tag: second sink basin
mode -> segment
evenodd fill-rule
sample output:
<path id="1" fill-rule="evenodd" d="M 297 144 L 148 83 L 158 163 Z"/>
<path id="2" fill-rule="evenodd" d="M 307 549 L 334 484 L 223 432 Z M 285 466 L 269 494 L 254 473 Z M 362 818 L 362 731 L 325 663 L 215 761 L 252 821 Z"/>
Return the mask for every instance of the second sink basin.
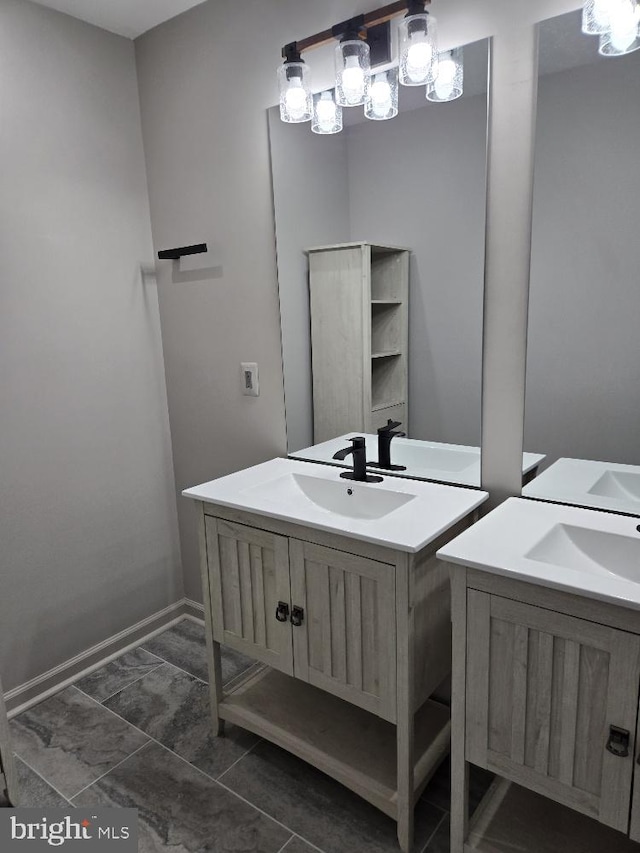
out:
<path id="1" fill-rule="evenodd" d="M 536 545 L 525 554 L 526 558 L 563 567 L 577 571 L 588 571 L 603 575 L 612 574 L 636 582 L 640 581 L 640 538 L 636 538 L 568 524 L 556 524 Z"/>
<path id="2" fill-rule="evenodd" d="M 297 473 L 283 475 L 275 480 L 257 485 L 245 490 L 249 495 L 287 504 L 307 500 L 315 506 L 325 510 L 352 518 L 371 519 L 381 519 L 407 503 L 415 499 L 416 495 L 399 492 L 382 487 L 373 488 L 365 487 L 361 484 L 343 479 L 335 480 L 328 480 Z"/>

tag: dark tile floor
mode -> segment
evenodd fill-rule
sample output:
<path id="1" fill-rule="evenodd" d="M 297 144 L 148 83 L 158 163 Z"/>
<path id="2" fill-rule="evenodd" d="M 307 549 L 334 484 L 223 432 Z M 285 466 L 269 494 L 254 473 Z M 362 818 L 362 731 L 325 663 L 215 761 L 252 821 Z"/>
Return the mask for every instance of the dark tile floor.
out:
<path id="1" fill-rule="evenodd" d="M 139 818 L 139 853 L 228 853 L 236 851 L 259 853 L 355 853 L 398 853 L 395 823 L 351 792 L 297 758 L 237 727 L 228 725 L 225 738 L 213 738 L 210 732 L 204 627 L 193 620 L 186 619 L 10 721 L 23 806 L 96 805 L 138 808 Z M 449 770 L 447 761 L 436 774 L 416 808 L 415 853 L 448 853 Z M 253 662 L 234 651 L 223 649 L 223 681 L 234 678 Z M 487 773 L 472 778 L 471 801 L 477 804 L 491 780 Z"/>

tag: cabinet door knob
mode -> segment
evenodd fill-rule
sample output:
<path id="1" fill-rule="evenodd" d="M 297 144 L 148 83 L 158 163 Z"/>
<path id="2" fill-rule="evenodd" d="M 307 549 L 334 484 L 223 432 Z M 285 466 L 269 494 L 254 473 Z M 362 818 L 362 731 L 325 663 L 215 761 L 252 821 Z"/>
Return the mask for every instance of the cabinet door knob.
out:
<path id="1" fill-rule="evenodd" d="M 289 615 L 289 605 L 285 602 L 279 601 L 276 610 L 276 620 L 280 622 L 286 622 Z"/>
<path id="2" fill-rule="evenodd" d="M 291 614 L 290 621 L 293 626 L 298 627 L 302 624 L 304 617 L 304 609 L 298 606 L 294 606 Z"/>
<path id="3" fill-rule="evenodd" d="M 626 757 L 629 755 L 630 731 L 611 725 L 609 732 L 609 737 L 606 748 L 609 752 L 618 757 Z"/>

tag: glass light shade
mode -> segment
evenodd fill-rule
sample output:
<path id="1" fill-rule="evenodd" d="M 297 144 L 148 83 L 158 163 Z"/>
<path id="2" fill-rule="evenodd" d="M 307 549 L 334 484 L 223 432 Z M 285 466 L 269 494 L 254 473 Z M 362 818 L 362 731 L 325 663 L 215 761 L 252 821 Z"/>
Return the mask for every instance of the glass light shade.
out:
<path id="1" fill-rule="evenodd" d="M 384 71 L 372 73 L 367 98 L 365 104 L 365 116 L 372 120 L 388 120 L 398 115 L 398 68 L 393 68 Z"/>
<path id="2" fill-rule="evenodd" d="M 611 4 L 611 0 L 586 0 L 583 7 L 582 20 L 582 32 L 589 35 L 600 35 L 606 33 L 609 28 L 609 8 Z"/>
<path id="3" fill-rule="evenodd" d="M 446 102 L 454 100 L 462 96 L 463 92 L 463 81 L 464 75 L 463 52 L 462 47 L 439 54 L 435 79 L 427 85 L 426 96 L 429 101 L 436 102 Z"/>
<path id="4" fill-rule="evenodd" d="M 599 53 L 604 56 L 618 56 L 625 55 L 640 49 L 640 7 L 636 0 L 611 0 L 609 12 L 609 31 L 600 35 Z"/>
<path id="5" fill-rule="evenodd" d="M 335 90 L 328 90 L 313 95 L 312 132 L 320 134 L 334 134 L 343 130 L 343 124 L 342 107 L 335 100 Z"/>
<path id="6" fill-rule="evenodd" d="M 370 49 L 367 43 L 359 39 L 340 42 L 336 47 L 335 52 L 336 82 L 336 103 L 341 106 L 356 106 L 364 104 L 368 93 L 370 69 Z"/>
<path id="7" fill-rule="evenodd" d="M 289 123 L 298 123 L 305 122 L 311 119 L 312 109 L 312 98 L 310 88 L 310 76 L 309 67 L 302 61 L 297 62 L 286 62 L 278 68 L 278 75 L 280 98 L 280 113 L 282 121 Z"/>
<path id="8" fill-rule="evenodd" d="M 401 84 L 407 86 L 417 86 L 424 85 L 433 79 L 438 55 L 437 46 L 437 27 L 436 20 L 428 12 L 408 16 L 401 20 L 399 30 L 399 79 Z"/>

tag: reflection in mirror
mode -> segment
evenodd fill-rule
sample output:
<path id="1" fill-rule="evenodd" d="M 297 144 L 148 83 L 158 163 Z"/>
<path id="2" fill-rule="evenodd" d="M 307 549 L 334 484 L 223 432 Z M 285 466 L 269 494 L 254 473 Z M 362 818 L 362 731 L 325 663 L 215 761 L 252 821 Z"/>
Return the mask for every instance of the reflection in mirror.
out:
<path id="1" fill-rule="evenodd" d="M 344 465 L 350 462 L 332 459 L 354 434 L 367 434 L 367 460 L 380 462 L 377 430 L 391 421 L 396 436 L 390 444 L 391 464 L 407 468 L 393 473 L 479 486 L 487 100 L 487 42 L 464 46 L 464 96 L 448 103 L 427 102 L 424 87 L 400 88 L 399 115 L 389 121 L 367 121 L 361 108 L 343 109 L 344 132 L 329 137 L 313 134 L 308 124 L 283 124 L 275 107 L 269 114 L 289 454 Z"/>
<path id="2" fill-rule="evenodd" d="M 544 22 L 540 29 L 540 71 L 536 136 L 534 202 L 527 368 L 525 441 L 547 452 L 546 469 L 523 491 L 523 495 L 640 515 L 640 241 L 637 234 L 640 209 L 640 170 L 638 166 L 640 51 L 619 57 L 598 56 L 598 39 L 581 34 L 579 11 Z"/>

